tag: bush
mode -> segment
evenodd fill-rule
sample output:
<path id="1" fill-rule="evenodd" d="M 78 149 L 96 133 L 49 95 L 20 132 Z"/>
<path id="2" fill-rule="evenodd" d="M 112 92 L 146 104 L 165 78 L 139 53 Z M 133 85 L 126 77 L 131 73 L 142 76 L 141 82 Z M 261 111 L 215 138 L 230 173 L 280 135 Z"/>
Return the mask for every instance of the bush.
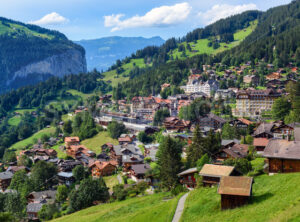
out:
<path id="1" fill-rule="evenodd" d="M 113 198 L 119 200 L 117 201 L 125 200 L 127 195 L 127 191 L 124 189 L 124 185 L 120 184 L 116 185 L 113 188 L 113 195 L 112 193 Z"/>
<path id="2" fill-rule="evenodd" d="M 187 192 L 187 188 L 181 185 L 177 185 L 174 189 L 171 190 L 172 195 L 176 196 L 181 193 L 183 192 Z"/>
<path id="3" fill-rule="evenodd" d="M 141 182 L 139 182 L 136 187 L 137 191 L 138 191 L 138 193 L 144 194 L 144 193 L 149 186 L 147 182 L 143 181 Z"/>
<path id="4" fill-rule="evenodd" d="M 234 166 L 236 170 L 243 174 L 246 174 L 252 170 L 252 166 L 250 161 L 245 158 L 241 158 L 239 159 L 229 159 L 224 161 L 224 165 L 233 166 Z"/>

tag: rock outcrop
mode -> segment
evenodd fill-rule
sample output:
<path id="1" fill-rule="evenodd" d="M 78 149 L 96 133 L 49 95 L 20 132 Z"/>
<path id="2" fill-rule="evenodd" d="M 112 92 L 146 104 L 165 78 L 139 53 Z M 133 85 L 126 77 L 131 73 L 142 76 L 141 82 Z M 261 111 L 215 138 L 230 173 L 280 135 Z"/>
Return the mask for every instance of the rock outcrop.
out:
<path id="1" fill-rule="evenodd" d="M 31 75 L 37 75 L 54 76 L 63 77 L 64 75 L 73 74 L 83 73 L 87 72 L 87 68 L 85 54 L 80 51 L 76 49 L 70 49 L 63 53 L 49 57 L 41 61 L 34 62 L 23 67 L 14 73 L 12 79 L 6 82 L 8 86 L 17 79 L 24 79 Z"/>

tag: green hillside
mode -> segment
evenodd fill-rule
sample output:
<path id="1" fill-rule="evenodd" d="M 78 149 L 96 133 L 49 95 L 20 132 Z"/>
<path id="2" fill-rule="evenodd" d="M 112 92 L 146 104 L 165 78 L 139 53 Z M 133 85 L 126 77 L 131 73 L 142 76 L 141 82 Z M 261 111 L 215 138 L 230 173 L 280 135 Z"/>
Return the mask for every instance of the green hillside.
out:
<path id="1" fill-rule="evenodd" d="M 248 27 L 237 31 L 233 33 L 234 41 L 227 43 L 221 42 L 219 48 L 215 49 L 211 46 L 209 48 L 208 43 L 212 41 L 210 38 L 200 39 L 193 42 L 189 42 L 185 41 L 178 44 L 176 48 L 168 52 L 169 62 L 175 59 L 181 59 L 183 60 L 190 57 L 203 54 L 214 55 L 221 52 L 231 49 L 236 46 L 237 46 L 248 36 L 255 30 L 257 26 L 258 20 L 253 20 L 255 21 L 250 22 Z M 116 87 L 118 83 L 122 83 L 130 79 L 130 72 L 134 69 L 138 67 L 139 68 L 151 67 L 153 63 L 146 64 L 143 58 L 137 58 L 135 59 L 124 60 L 119 68 L 108 71 L 104 73 L 105 79 L 103 80 L 111 82 L 112 86 Z M 185 55 L 179 51 L 179 47 L 183 45 L 186 49 L 188 43 L 191 47 L 191 51 L 185 49 Z M 118 69 L 122 71 L 118 75 Z"/>
<path id="2" fill-rule="evenodd" d="M 100 205 L 88 208 L 80 211 L 76 213 L 72 214 L 53 220 L 53 222 L 80 222 L 84 221 L 95 222 L 97 221 L 114 222 L 120 221 L 125 222 L 167 222 L 172 220 L 174 214 L 176 209 L 177 203 L 181 195 L 171 199 L 169 199 L 167 193 L 160 193 L 142 197 L 137 197 L 123 201 Z"/>
<path id="3" fill-rule="evenodd" d="M 255 178 L 253 186 L 253 196 L 251 204 L 243 207 L 230 210 L 220 211 L 220 196 L 217 192 L 217 187 L 211 188 L 203 188 L 192 191 L 188 197 L 185 205 L 185 209 L 181 221 L 253 221 L 258 222 L 273 221 L 299 221 L 300 215 L 300 191 L 298 188 L 298 184 L 300 180 L 300 173 L 292 173 L 290 174 L 279 174 L 271 176 L 263 175 Z"/>
<path id="4" fill-rule="evenodd" d="M 85 53 L 84 49 L 80 46 L 67 39 L 65 35 L 57 31 L 49 30 L 35 25 L 27 24 L 0 17 L 0 84 L 1 88 L 0 93 L 29 84 L 34 84 L 40 81 L 45 80 L 51 76 L 43 75 L 39 76 L 39 73 L 33 73 L 29 76 L 20 80 L 18 79 L 14 79 L 14 73 L 22 68 L 22 67 L 55 55 L 61 54 L 71 49 L 77 49 L 84 57 Z"/>

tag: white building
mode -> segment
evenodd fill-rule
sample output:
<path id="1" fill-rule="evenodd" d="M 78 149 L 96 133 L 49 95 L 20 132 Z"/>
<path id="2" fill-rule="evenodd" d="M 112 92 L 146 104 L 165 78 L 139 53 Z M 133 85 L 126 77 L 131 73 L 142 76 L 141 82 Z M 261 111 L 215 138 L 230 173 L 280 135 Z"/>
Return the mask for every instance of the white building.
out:
<path id="1" fill-rule="evenodd" d="M 187 94 L 197 93 L 202 92 L 211 97 L 212 91 L 217 91 L 219 87 L 219 86 L 218 82 L 214 80 L 209 80 L 205 82 L 204 82 L 197 80 L 192 80 L 194 81 L 189 81 L 186 86 L 181 87 L 185 92 Z"/>

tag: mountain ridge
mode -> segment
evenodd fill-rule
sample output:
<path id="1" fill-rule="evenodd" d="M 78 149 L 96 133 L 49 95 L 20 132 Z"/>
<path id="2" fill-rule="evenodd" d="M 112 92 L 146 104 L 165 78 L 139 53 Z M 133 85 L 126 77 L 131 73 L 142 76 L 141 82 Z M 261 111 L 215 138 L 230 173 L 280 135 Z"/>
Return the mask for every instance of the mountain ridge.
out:
<path id="1" fill-rule="evenodd" d="M 113 36 L 109 36 L 111 37 L 106 37 L 88 40 L 84 40 L 76 41 L 74 42 L 85 48 L 86 52 L 87 64 L 89 71 L 95 68 L 99 70 L 105 70 L 109 68 L 115 61 L 119 59 L 123 59 L 128 56 L 129 56 L 137 50 L 151 45 L 158 46 L 164 43 L 164 41 L 161 37 L 157 36 L 152 37 L 148 38 L 140 37 L 129 37 Z"/>

